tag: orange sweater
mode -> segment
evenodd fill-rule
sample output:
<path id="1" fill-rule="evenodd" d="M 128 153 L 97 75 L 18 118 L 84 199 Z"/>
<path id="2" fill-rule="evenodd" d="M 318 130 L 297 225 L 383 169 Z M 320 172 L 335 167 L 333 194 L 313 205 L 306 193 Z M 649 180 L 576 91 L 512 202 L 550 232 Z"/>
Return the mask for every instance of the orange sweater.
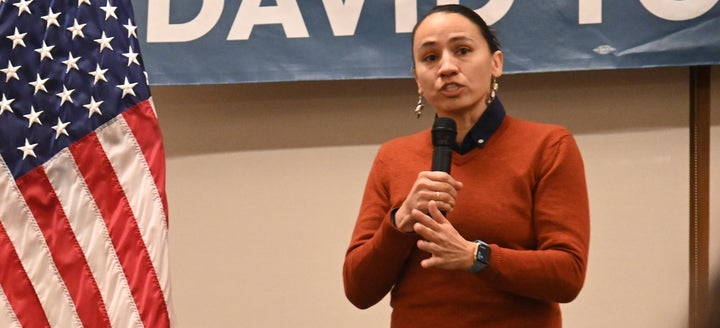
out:
<path id="1" fill-rule="evenodd" d="M 582 289 L 586 270 L 589 242 L 589 210 L 582 158 L 572 135 L 563 127 L 529 122 L 507 116 L 483 148 L 476 148 L 463 155 L 452 153 L 451 175 L 465 185 L 458 195 L 455 209 L 447 215 L 448 219 L 466 240 L 484 240 L 491 246 L 492 254 L 489 266 L 478 273 L 421 268 L 420 261 L 430 255 L 416 248 L 417 235 L 400 232 L 390 224 L 390 212 L 401 205 L 420 171 L 430 170 L 432 157 L 431 133 L 429 129 L 416 134 L 391 140 L 380 147 L 370 171 L 360 211 L 344 263 L 343 274 L 346 296 L 355 306 L 365 309 L 375 304 L 391 291 L 392 327 L 562 327 L 559 303 L 572 301 Z"/>

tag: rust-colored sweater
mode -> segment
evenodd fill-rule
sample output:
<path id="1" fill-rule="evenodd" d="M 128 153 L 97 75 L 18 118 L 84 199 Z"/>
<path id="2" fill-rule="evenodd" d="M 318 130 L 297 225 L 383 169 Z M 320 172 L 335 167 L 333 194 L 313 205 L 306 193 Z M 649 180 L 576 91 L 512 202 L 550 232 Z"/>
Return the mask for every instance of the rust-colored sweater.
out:
<path id="1" fill-rule="evenodd" d="M 528 122 L 507 116 L 483 148 L 476 148 L 463 155 L 452 153 L 451 175 L 465 185 L 458 195 L 455 209 L 447 215 L 448 219 L 466 240 L 484 240 L 490 245 L 492 254 L 489 266 L 477 273 L 421 268 L 420 261 L 430 255 L 416 248 L 417 234 L 399 232 L 390 222 L 390 212 L 401 205 L 420 171 L 430 170 L 432 157 L 431 133 L 429 129 L 416 134 L 391 140 L 380 147 L 370 171 L 360 211 L 344 263 L 343 273 L 346 296 L 358 308 L 367 308 L 375 304 L 391 291 L 392 327 L 562 327 L 559 303 L 572 301 L 582 288 L 586 271 L 589 242 L 589 210 L 583 162 L 574 138 L 566 129 L 558 126 Z"/>

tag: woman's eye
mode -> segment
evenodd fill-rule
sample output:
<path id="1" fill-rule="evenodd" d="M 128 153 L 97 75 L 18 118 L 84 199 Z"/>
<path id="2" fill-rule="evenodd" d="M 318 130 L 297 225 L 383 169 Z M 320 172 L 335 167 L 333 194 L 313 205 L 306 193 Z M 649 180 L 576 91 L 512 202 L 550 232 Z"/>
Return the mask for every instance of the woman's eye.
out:
<path id="1" fill-rule="evenodd" d="M 470 53 L 471 50 L 468 48 L 459 48 L 457 52 L 459 54 L 464 55 Z"/>
<path id="2" fill-rule="evenodd" d="M 437 58 L 437 56 L 430 54 L 432 55 L 427 55 L 423 57 L 423 61 L 427 62 L 431 62 L 436 60 Z"/>

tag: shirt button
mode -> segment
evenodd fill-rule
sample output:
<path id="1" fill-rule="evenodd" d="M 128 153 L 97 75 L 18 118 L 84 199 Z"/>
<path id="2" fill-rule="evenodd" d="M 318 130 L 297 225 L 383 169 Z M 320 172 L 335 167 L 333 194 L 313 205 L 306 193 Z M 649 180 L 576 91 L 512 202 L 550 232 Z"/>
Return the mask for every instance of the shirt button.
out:
<path id="1" fill-rule="evenodd" d="M 478 144 L 482 144 L 486 141 L 483 139 L 478 139 L 477 142 Z"/>

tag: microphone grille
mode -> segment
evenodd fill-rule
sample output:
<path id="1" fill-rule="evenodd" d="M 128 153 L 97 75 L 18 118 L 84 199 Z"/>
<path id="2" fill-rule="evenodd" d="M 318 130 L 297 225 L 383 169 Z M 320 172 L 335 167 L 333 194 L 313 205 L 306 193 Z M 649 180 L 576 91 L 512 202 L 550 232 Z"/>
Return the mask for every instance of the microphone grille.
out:
<path id="1" fill-rule="evenodd" d="M 436 117 L 432 129 L 432 140 L 433 146 L 449 146 L 454 143 L 457 135 L 457 130 L 456 123 L 453 119 L 446 117 Z"/>

